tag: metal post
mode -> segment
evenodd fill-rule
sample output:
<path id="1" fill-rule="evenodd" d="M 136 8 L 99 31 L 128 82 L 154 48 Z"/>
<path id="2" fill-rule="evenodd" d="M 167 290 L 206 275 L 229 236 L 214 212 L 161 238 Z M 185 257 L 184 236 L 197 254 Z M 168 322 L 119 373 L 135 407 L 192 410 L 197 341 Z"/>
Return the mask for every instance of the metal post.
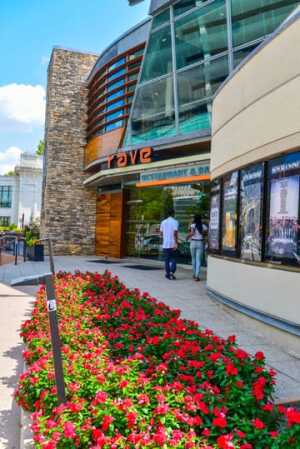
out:
<path id="1" fill-rule="evenodd" d="M 57 392 L 58 401 L 60 404 L 66 402 L 65 386 L 63 368 L 62 358 L 61 351 L 61 343 L 59 335 L 56 301 L 55 288 L 54 283 L 54 279 L 52 275 L 46 275 L 45 278 L 47 298 L 47 306 L 50 326 L 53 357 L 55 371 L 55 375 Z"/>
<path id="2" fill-rule="evenodd" d="M 53 254 L 52 243 L 50 237 L 48 240 L 49 262 L 50 262 L 50 268 L 51 272 L 54 276 L 55 273 L 55 270 Z"/>
<path id="3" fill-rule="evenodd" d="M 15 265 L 17 265 L 18 261 L 18 239 L 16 236 L 15 241 L 15 248 L 14 246 L 15 252 Z"/>

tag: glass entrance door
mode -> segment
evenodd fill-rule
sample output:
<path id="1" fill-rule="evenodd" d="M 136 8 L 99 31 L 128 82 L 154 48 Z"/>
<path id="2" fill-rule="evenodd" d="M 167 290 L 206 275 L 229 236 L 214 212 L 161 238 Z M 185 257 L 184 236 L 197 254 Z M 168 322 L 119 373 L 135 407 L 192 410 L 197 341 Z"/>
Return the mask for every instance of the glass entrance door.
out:
<path id="1" fill-rule="evenodd" d="M 168 210 L 175 209 L 175 217 L 179 222 L 179 242 L 177 254 L 178 263 L 191 264 L 189 244 L 186 240 L 190 225 L 195 214 L 199 214 L 203 217 L 203 222 L 207 224 L 209 213 L 209 182 L 201 182 L 196 184 L 180 185 L 140 189 L 133 187 L 128 188 L 126 195 L 125 209 L 126 213 L 125 234 L 125 244 L 127 256 L 162 260 L 163 256 L 162 251 L 162 244 L 160 234 L 160 224 L 163 219 L 167 217 Z"/>

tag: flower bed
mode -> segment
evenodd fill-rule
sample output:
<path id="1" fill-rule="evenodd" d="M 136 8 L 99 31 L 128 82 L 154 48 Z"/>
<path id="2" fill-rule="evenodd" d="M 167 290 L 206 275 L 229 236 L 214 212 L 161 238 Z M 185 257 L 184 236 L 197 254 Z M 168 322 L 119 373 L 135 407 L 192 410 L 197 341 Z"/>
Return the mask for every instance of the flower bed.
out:
<path id="1" fill-rule="evenodd" d="M 31 319 L 22 326 L 22 335 L 27 347 L 24 356 L 29 369 L 21 376 L 16 396 L 18 401 L 23 408 L 32 412 L 34 438 L 37 449 L 105 448 L 190 449 L 194 448 L 243 449 L 267 449 L 300 448 L 300 412 L 272 405 L 275 373 L 266 369 L 263 354 L 259 353 L 252 357 L 236 345 L 235 338 L 221 339 L 208 330 L 201 330 L 197 323 L 181 319 L 179 311 L 172 309 L 137 290 L 131 291 L 108 273 L 104 275 L 76 273 L 76 275 L 60 274 L 56 280 L 60 326 L 68 402 L 62 405 L 57 405 L 44 287 L 40 289 Z"/>

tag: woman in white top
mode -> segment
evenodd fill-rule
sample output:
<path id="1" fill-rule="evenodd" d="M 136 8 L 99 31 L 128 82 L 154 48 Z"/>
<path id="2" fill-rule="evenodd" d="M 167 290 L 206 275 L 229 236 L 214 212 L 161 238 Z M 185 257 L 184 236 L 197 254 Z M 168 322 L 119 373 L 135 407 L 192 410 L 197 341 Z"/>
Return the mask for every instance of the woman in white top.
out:
<path id="1" fill-rule="evenodd" d="M 190 240 L 190 248 L 192 259 L 193 272 L 193 276 L 196 281 L 200 281 L 201 263 L 202 263 L 204 247 L 204 238 L 203 234 L 208 228 L 202 223 L 202 219 L 200 215 L 196 215 L 192 224 L 187 238 Z"/>

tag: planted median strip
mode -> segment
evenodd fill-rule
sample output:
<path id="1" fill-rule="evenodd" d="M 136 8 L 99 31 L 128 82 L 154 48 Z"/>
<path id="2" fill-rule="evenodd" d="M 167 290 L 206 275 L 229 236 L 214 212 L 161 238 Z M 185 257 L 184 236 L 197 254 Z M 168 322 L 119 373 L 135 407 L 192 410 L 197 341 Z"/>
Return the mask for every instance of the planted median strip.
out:
<path id="1" fill-rule="evenodd" d="M 191 449 L 196 448 L 243 449 L 300 448 L 300 413 L 293 409 L 274 406 L 272 400 L 275 373 L 266 369 L 263 353 L 257 353 L 254 358 L 237 346 L 234 336 L 224 340 L 207 330 L 200 329 L 197 323 L 181 319 L 179 310 L 172 309 L 137 290 L 128 290 L 118 279 L 108 274 L 77 273 L 76 275 L 60 274 L 56 276 L 56 291 L 66 387 L 67 402 L 59 405 L 57 401 L 45 292 L 43 286 L 38 294 L 32 317 L 22 328 L 22 335 L 28 349 L 23 353 L 29 369 L 21 376 L 16 396 L 19 404 L 32 413 L 34 441 L 38 449 L 102 448 L 106 449 L 161 448 Z"/>

